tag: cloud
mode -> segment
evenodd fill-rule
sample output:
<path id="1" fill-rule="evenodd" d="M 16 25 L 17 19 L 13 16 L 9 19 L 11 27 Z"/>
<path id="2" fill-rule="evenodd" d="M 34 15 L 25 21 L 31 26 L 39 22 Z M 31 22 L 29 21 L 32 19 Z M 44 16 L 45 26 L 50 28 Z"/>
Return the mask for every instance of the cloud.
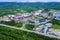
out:
<path id="1" fill-rule="evenodd" d="M 60 0 L 0 0 L 0 2 L 60 2 Z"/>

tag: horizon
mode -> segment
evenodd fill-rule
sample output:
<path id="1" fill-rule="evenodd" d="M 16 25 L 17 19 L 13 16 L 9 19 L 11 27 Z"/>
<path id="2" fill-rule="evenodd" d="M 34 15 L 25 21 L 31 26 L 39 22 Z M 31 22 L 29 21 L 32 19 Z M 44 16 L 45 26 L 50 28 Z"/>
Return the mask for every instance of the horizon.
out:
<path id="1" fill-rule="evenodd" d="M 49 2 L 15 2 L 18 3 L 51 3 Z M 54 2 L 56 3 L 60 3 L 60 2 Z M 53 3 L 53 2 L 52 1 L 52 3 Z"/>
<path id="2" fill-rule="evenodd" d="M 0 0 L 0 2 L 60 2 L 60 0 Z"/>

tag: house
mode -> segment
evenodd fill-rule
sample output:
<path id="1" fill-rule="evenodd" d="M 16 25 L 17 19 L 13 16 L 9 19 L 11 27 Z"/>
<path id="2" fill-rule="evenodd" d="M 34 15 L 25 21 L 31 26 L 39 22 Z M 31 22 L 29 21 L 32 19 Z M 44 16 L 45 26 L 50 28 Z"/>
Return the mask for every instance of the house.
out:
<path id="1" fill-rule="evenodd" d="M 53 14 L 53 18 L 57 20 L 60 20 L 60 11 L 55 12 Z"/>

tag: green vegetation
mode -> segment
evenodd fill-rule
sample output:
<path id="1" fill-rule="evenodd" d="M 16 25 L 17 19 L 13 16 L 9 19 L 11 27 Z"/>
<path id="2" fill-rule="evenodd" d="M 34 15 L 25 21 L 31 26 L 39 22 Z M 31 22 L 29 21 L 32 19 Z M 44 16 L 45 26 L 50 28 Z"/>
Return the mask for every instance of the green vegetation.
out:
<path id="1" fill-rule="evenodd" d="M 60 25 L 54 24 L 52 27 L 56 29 L 60 29 Z"/>
<path id="2" fill-rule="evenodd" d="M 15 25 L 18 27 L 22 27 L 23 23 L 20 22 Z"/>
<path id="3" fill-rule="evenodd" d="M 9 14 L 22 13 L 34 11 L 41 9 L 49 9 L 47 10 L 54 9 L 58 9 L 59 11 L 60 7 L 60 3 L 53 3 L 55 2 L 49 3 L 38 3 L 40 2 L 34 3 L 17 3 L 13 2 L 9 3 L 8 2 L 4 3 L 0 3 L 0 16 L 6 15 Z M 51 12 L 50 10 L 49 12 Z"/>
<path id="4" fill-rule="evenodd" d="M 1 21 L 0 23 L 4 24 L 13 26 L 16 25 L 15 21 L 13 20 L 8 22 L 4 21 Z"/>
<path id="5" fill-rule="evenodd" d="M 51 27 L 58 29 L 60 29 L 60 21 L 59 20 L 51 19 L 51 23 L 54 25 Z"/>
<path id="6" fill-rule="evenodd" d="M 24 27 L 29 30 L 31 29 L 32 31 L 34 27 L 34 25 L 28 24 Z"/>
<path id="7" fill-rule="evenodd" d="M 33 33 L 28 33 L 27 35 L 27 32 L 19 30 L 6 27 L 2 26 L 0 26 L 0 40 L 55 40 L 59 40 L 60 39 L 51 38 L 40 35 Z M 25 38 L 25 39 L 24 38 L 23 36 L 26 35 Z"/>
<path id="8" fill-rule="evenodd" d="M 16 24 L 14 20 L 8 22 L 4 21 L 1 21 L 0 23 L 3 24 L 10 25 L 11 26 L 22 27 L 22 22 L 17 23 Z"/>

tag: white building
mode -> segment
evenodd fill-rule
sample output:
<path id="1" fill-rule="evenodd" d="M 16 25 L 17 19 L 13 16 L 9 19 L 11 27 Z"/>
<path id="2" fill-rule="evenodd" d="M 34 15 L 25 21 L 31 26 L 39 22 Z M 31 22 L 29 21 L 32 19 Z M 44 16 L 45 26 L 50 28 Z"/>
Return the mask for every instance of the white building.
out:
<path id="1" fill-rule="evenodd" d="M 11 21 L 8 16 L 3 16 L 2 19 L 2 21 Z"/>
<path id="2" fill-rule="evenodd" d="M 42 16 L 46 18 L 48 17 L 48 13 L 41 13 Z"/>
<path id="3" fill-rule="evenodd" d="M 41 14 L 38 12 L 32 12 L 31 14 L 35 16 Z"/>
<path id="4" fill-rule="evenodd" d="M 40 13 L 44 10 L 42 8 L 42 10 L 41 10 L 36 11 Z"/>
<path id="5" fill-rule="evenodd" d="M 60 20 L 60 11 L 56 11 L 58 12 L 54 12 L 53 17 L 54 19 L 59 20 Z"/>

